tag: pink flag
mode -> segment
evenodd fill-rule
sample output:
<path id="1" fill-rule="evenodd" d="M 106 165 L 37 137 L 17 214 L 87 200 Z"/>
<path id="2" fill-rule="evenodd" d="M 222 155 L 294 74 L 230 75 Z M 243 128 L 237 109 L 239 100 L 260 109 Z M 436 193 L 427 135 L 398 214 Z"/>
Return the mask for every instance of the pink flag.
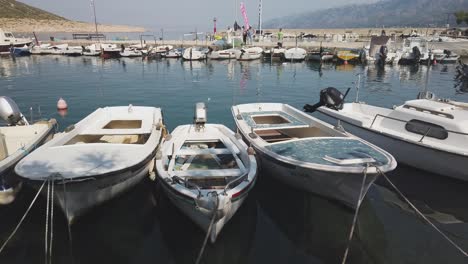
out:
<path id="1" fill-rule="evenodd" d="M 245 29 L 249 29 L 250 28 L 249 21 L 247 15 L 245 6 L 243 2 L 241 2 L 240 5 L 241 14 L 242 14 L 244 21 Z"/>

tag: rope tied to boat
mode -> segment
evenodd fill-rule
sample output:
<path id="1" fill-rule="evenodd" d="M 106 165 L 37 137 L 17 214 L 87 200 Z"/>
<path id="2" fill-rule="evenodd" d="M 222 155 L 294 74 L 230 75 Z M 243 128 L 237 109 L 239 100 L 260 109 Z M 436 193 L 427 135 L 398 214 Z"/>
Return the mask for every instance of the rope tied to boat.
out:
<path id="1" fill-rule="evenodd" d="M 209 236 L 210 237 L 213 224 L 215 223 L 215 220 L 217 215 L 217 211 L 219 204 L 219 200 L 218 193 L 215 191 L 214 191 L 209 194 L 211 194 L 216 198 L 215 201 L 216 201 L 212 211 L 212 216 L 209 227 L 208 226 L 206 237 L 205 235 L 204 241 L 197 258 L 195 263 L 198 264 L 199 264 L 203 255 Z"/>
<path id="2" fill-rule="evenodd" d="M 47 200 L 46 213 L 45 236 L 45 264 L 52 264 L 52 256 L 53 242 L 54 210 L 54 196 L 55 187 L 54 180 L 54 175 L 51 175 L 51 177 L 47 178 Z M 49 226 L 49 220 L 50 222 L 50 229 Z"/>
<path id="3" fill-rule="evenodd" d="M 428 224 L 446 240 L 453 246 L 463 255 L 468 258 L 468 252 L 463 249 L 449 237 L 440 229 L 433 223 L 422 213 L 417 208 L 414 204 L 410 202 L 410 201 L 390 180 L 383 171 L 380 170 L 380 168 L 376 167 L 377 170 L 392 187 L 398 194 L 399 196 L 403 198 L 408 205 L 415 211 L 416 215 L 417 215 L 421 218 Z"/>
<path id="4" fill-rule="evenodd" d="M 364 192 L 367 176 L 368 170 L 371 164 L 367 163 L 366 162 L 366 166 L 363 172 L 363 177 L 362 181 L 359 195 L 356 208 L 355 211 L 350 231 L 348 237 L 347 245 L 344 253 L 343 258 L 341 264 L 345 264 L 347 259 L 352 238 L 354 233 L 355 225 L 356 225 L 360 207 L 367 193 L 368 189 L 367 188 Z"/>
<path id="5" fill-rule="evenodd" d="M 24 220 L 35 203 L 38 197 L 46 183 L 46 181 L 44 181 L 33 199 L 26 211 L 10 235 L 0 248 L 0 254 L 2 253 L 9 242 L 14 236 L 19 228 L 22 224 Z"/>

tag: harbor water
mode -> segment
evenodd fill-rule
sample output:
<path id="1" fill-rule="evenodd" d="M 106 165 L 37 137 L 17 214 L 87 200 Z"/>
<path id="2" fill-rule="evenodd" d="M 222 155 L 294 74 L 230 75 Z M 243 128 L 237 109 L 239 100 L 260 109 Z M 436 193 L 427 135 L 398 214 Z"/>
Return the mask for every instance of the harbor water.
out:
<path id="1" fill-rule="evenodd" d="M 185 62 L 175 59 L 145 61 L 140 58 L 104 60 L 92 57 L 72 57 L 47 55 L 15 58 L 0 57 L 0 95 L 10 96 L 19 106 L 28 119 L 57 118 L 60 131 L 77 122 L 99 107 L 122 105 L 141 105 L 162 107 L 166 126 L 171 130 L 180 124 L 192 123 L 195 102 L 205 102 L 208 108 L 208 123 L 223 123 L 234 130 L 234 123 L 230 108 L 233 104 L 256 102 L 282 102 L 301 109 L 304 104 L 318 102 L 320 89 L 332 86 L 344 91 L 351 86 L 347 101 L 356 100 L 356 82 L 360 74 L 359 101 L 389 108 L 415 98 L 421 90 L 431 91 L 438 97 L 468 102 L 468 90 L 456 78 L 456 65 L 421 65 L 405 66 L 397 65 L 384 67 L 307 63 L 286 63 L 222 61 Z M 260 174 L 255 187 L 242 207 L 221 232 L 215 244 L 208 244 L 203 254 L 202 263 L 340 263 L 346 248 L 354 212 L 337 203 L 318 196 L 294 189 L 276 181 L 271 175 Z M 202 245 L 205 234 L 170 202 L 156 183 L 148 179 L 123 195 L 96 208 L 73 224 L 69 232 L 64 215 L 55 207 L 53 233 L 53 263 L 194 263 Z M 404 201 L 382 178 L 370 190 L 361 208 L 347 263 L 467 263 L 467 259 L 445 239 L 416 215 Z M 388 176 L 427 218 L 464 249 L 468 251 L 468 183 L 399 165 Z M 17 233 L 0 255 L 0 264 L 45 263 L 46 198 L 41 195 Z M 35 195 L 35 191 L 24 186 L 13 204 L 0 207 L 0 245 L 6 240 L 27 209 Z M 68 101 L 68 113 L 57 113 L 56 102 L 61 97 Z"/>

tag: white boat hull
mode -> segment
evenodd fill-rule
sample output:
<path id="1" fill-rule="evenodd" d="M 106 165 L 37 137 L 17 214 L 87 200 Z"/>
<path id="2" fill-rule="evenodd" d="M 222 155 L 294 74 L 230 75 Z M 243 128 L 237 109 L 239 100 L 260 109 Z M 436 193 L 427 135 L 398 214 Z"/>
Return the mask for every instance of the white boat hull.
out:
<path id="1" fill-rule="evenodd" d="M 395 137 L 365 128 L 360 127 L 341 119 L 341 124 L 346 131 L 366 140 L 386 150 L 392 154 L 397 161 L 416 168 L 430 172 L 455 178 L 466 181 L 468 181 L 468 170 L 466 170 L 466 164 L 468 164 L 468 157 L 431 148 Z M 319 108 L 317 113 L 319 118 L 333 125 L 337 124 L 338 118 L 325 113 Z"/>

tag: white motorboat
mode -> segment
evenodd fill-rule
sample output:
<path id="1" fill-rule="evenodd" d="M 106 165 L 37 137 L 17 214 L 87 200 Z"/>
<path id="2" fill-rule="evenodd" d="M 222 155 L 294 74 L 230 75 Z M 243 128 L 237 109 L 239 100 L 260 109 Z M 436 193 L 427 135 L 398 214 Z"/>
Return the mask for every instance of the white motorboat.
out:
<path id="1" fill-rule="evenodd" d="M 244 61 L 260 59 L 261 58 L 263 53 L 263 49 L 259 47 L 252 47 L 250 48 L 245 48 L 241 49 L 239 53 L 236 54 L 236 59 L 240 61 Z"/>
<path id="2" fill-rule="evenodd" d="M 83 47 L 81 46 L 68 46 L 66 50 L 65 50 L 63 54 L 69 56 L 79 56 L 83 55 Z"/>
<path id="3" fill-rule="evenodd" d="M 100 56 L 105 59 L 115 58 L 119 58 L 121 57 L 120 52 L 121 52 L 121 48 L 118 48 L 116 44 L 101 44 L 101 52 Z"/>
<path id="4" fill-rule="evenodd" d="M 91 208 L 111 199 L 132 187 L 142 180 L 154 168 L 154 157 L 164 129 L 160 108 L 131 106 L 106 107 L 98 109 L 60 135 L 51 140 L 19 162 L 15 168 L 15 173 L 24 179 L 26 183 L 37 189 L 45 180 L 51 180 L 55 186 L 55 199 L 68 219 L 69 223 L 73 223 L 77 218 Z"/>
<path id="5" fill-rule="evenodd" d="M 352 208 L 356 208 L 362 191 L 365 194 L 372 184 L 382 172 L 392 171 L 396 166 L 396 161 L 389 153 L 365 141 L 302 112 L 286 104 L 276 103 L 252 103 L 233 106 L 232 111 L 238 129 L 242 134 L 244 138 L 255 150 L 260 161 L 260 169 L 264 171 L 262 175 L 270 175 L 291 186 L 338 201 Z M 361 184 L 365 175 L 365 185 Z"/>
<path id="6" fill-rule="evenodd" d="M 283 61 L 285 57 L 285 55 L 286 49 L 277 47 L 276 47 L 269 50 L 264 50 L 263 53 L 263 58 L 266 60 Z"/>
<path id="7" fill-rule="evenodd" d="M 401 64 L 415 64 L 423 62 L 430 60 L 430 52 L 428 46 L 427 41 L 419 37 L 411 37 L 404 40 L 402 48 L 400 52 L 401 54 L 399 62 Z"/>
<path id="8" fill-rule="evenodd" d="M 85 56 L 100 56 L 101 52 L 101 48 L 100 44 L 94 44 L 84 47 L 83 54 Z"/>
<path id="9" fill-rule="evenodd" d="M 23 56 L 27 56 L 31 55 L 31 47 L 30 47 L 26 45 L 22 47 L 12 47 L 10 51 L 13 56 L 18 57 Z"/>
<path id="10" fill-rule="evenodd" d="M 143 55 L 143 53 L 139 50 L 132 48 L 125 48 L 124 50 L 120 52 L 120 55 L 123 57 L 142 57 Z"/>
<path id="11" fill-rule="evenodd" d="M 158 53 L 164 53 L 173 49 L 174 47 L 171 45 L 163 45 L 159 46 L 155 46 L 157 47 L 153 48 L 153 52 Z"/>
<path id="12" fill-rule="evenodd" d="M 173 49 L 168 51 L 164 53 L 163 52 L 163 57 L 168 58 L 178 58 L 182 57 L 182 53 L 181 50 L 177 49 Z"/>
<path id="13" fill-rule="evenodd" d="M 215 51 L 210 51 L 208 54 L 208 58 L 214 60 L 232 59 L 236 59 L 236 54 L 241 52 L 240 51 L 239 49 L 232 48 L 230 49 L 221 50 Z"/>
<path id="14" fill-rule="evenodd" d="M 51 44 L 45 43 L 47 44 L 42 44 L 33 46 L 31 50 L 31 54 L 36 55 L 44 55 L 51 54 L 51 52 L 50 48 Z"/>
<path id="15" fill-rule="evenodd" d="M 182 55 L 182 58 L 185 60 L 202 60 L 207 58 L 207 54 L 206 54 L 205 50 L 197 47 L 191 47 L 186 49 L 185 49 Z"/>
<path id="16" fill-rule="evenodd" d="M 4 204 L 8 204 L 14 201 L 15 197 L 21 186 L 20 181 L 14 175 L 13 170 L 16 163 L 34 150 L 38 146 L 48 140 L 54 131 L 54 127 L 56 123 L 54 119 L 47 121 L 39 121 L 33 124 L 29 124 L 25 117 L 21 113 L 15 102 L 9 97 L 2 96 L 0 99 L 0 117 L 8 124 L 0 127 L 0 205 Z"/>
<path id="17" fill-rule="evenodd" d="M 380 65 L 396 63 L 400 60 L 401 53 L 395 51 L 391 46 L 392 42 L 389 36 L 373 36 L 370 41 L 370 45 L 365 47 L 364 50 L 366 58 L 365 58 L 367 63 L 374 63 Z"/>
<path id="18" fill-rule="evenodd" d="M 67 44 L 61 44 L 57 45 L 49 46 L 50 54 L 59 55 L 63 55 L 67 49 L 69 45 Z"/>
<path id="19" fill-rule="evenodd" d="M 303 61 L 305 58 L 307 54 L 307 52 L 306 50 L 301 48 L 295 47 L 296 48 L 287 49 L 284 54 L 285 60 L 288 61 Z"/>
<path id="20" fill-rule="evenodd" d="M 21 38 L 17 38 L 10 32 L 3 31 L 0 27 L 0 54 L 9 54 L 10 52 L 11 47 L 17 47 L 30 46 L 33 40 L 29 39 Z"/>
<path id="21" fill-rule="evenodd" d="M 431 57 L 432 59 L 439 63 L 455 63 L 459 60 L 460 56 L 457 54 L 449 50 L 445 49 L 444 50 L 440 49 L 433 49 L 430 51 Z"/>
<path id="22" fill-rule="evenodd" d="M 361 102 L 345 103 L 342 109 L 334 107 L 319 107 L 318 111 L 323 119 L 332 124 L 336 124 L 339 119 L 346 131 L 369 141 L 390 152 L 400 162 L 420 169 L 454 178 L 468 181 L 468 104 L 444 100 L 418 99 L 407 101 L 403 104 L 392 109 L 368 105 Z"/>
<path id="23" fill-rule="evenodd" d="M 256 181 L 257 166 L 255 158 L 252 152 L 248 153 L 248 148 L 239 136 L 223 125 L 213 124 L 206 124 L 206 112 L 204 103 L 196 104 L 195 121 L 194 125 L 186 125 L 178 126 L 162 143 L 156 162 L 156 168 L 160 182 L 171 201 L 208 234 L 213 244 L 223 227 L 227 223 L 243 203 Z"/>

